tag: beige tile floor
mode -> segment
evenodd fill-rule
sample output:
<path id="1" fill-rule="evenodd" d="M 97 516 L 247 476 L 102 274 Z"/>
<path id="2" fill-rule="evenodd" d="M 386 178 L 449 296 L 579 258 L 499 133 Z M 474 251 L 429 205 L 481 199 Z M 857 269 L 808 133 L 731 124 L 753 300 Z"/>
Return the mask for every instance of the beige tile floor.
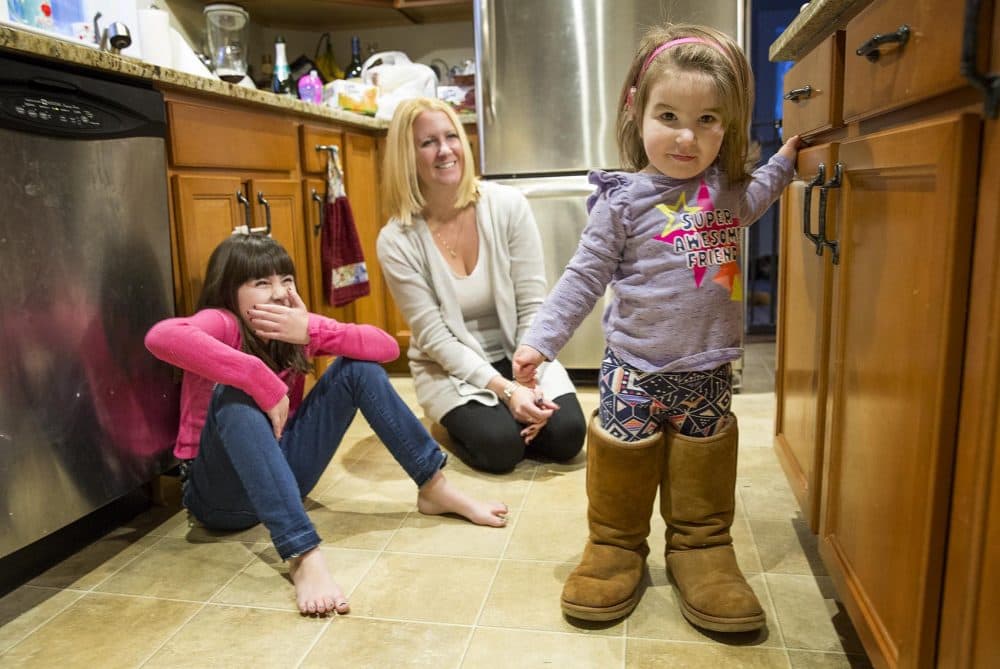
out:
<path id="1" fill-rule="evenodd" d="M 587 534 L 583 455 L 567 465 L 525 461 L 510 476 L 479 475 L 452 458 L 446 474 L 470 493 L 508 502 L 512 520 L 505 529 L 480 528 L 452 518 L 422 516 L 415 511 L 415 489 L 360 418 L 352 425 L 345 443 L 307 503 L 325 541 L 323 551 L 339 583 L 351 594 L 351 614 L 316 620 L 297 615 L 286 571 L 260 527 L 237 534 L 214 533 L 188 525 L 186 514 L 176 506 L 157 507 L 124 525 L 0 600 L 0 667 L 316 667 L 547 668 L 672 667 L 838 668 L 870 666 L 826 574 L 771 448 L 773 416 L 773 343 L 749 345 L 742 392 L 734 400 L 742 431 L 734 534 L 739 561 L 767 611 L 768 624 L 762 632 L 728 636 L 703 633 L 684 622 L 664 568 L 662 519 L 654 518 L 647 585 L 639 606 L 628 619 L 611 624 L 574 624 L 560 614 L 558 592 L 579 557 Z M 411 381 L 394 379 L 403 396 L 416 408 Z M 596 406 L 596 390 L 584 387 L 581 394 L 585 408 Z"/>

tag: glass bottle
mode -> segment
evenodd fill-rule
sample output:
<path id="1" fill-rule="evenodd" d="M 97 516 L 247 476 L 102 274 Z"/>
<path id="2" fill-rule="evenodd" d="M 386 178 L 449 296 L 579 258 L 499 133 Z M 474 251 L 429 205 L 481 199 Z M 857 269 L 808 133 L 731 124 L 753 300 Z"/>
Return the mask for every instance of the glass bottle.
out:
<path id="1" fill-rule="evenodd" d="M 287 61 L 286 50 L 286 45 L 283 37 L 279 35 L 275 40 L 275 55 L 273 68 L 272 91 L 277 94 L 295 96 L 292 84 L 289 65 Z"/>
<path id="2" fill-rule="evenodd" d="M 351 39 L 351 46 L 352 56 L 345 75 L 347 79 L 356 78 L 360 77 L 362 69 L 361 50 L 361 45 L 359 37 L 355 35 Z"/>

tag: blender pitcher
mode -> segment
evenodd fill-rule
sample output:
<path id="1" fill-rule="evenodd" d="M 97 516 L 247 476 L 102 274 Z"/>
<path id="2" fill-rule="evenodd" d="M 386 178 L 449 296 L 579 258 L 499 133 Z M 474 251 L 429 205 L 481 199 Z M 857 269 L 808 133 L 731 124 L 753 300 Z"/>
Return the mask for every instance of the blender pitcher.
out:
<path id="1" fill-rule="evenodd" d="M 208 43 L 211 63 L 217 76 L 222 80 L 232 83 L 238 83 L 245 77 L 247 66 L 246 41 L 246 29 L 248 21 L 248 14 L 242 7 L 232 4 L 211 4 L 204 7 Z"/>

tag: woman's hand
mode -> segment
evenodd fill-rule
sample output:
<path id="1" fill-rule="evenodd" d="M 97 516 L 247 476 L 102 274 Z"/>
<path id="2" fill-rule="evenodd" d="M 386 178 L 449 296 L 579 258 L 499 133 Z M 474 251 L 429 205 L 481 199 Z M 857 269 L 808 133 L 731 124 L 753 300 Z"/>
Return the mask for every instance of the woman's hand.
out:
<path id="1" fill-rule="evenodd" d="M 539 366 L 545 361 L 544 356 L 535 349 L 529 346 L 522 344 L 516 350 L 512 359 L 514 380 L 518 383 L 529 388 L 534 388 L 536 383 L 536 377 Z"/>
<path id="2" fill-rule="evenodd" d="M 286 422 L 288 417 L 290 402 L 288 396 L 284 395 L 275 406 L 265 412 L 271 422 L 275 438 L 280 440 Z"/>
<path id="3" fill-rule="evenodd" d="M 294 344 L 304 345 L 309 343 L 308 327 L 309 319 L 309 313 L 304 303 L 293 286 L 289 290 L 290 306 L 278 304 L 258 304 L 248 311 L 247 316 L 248 322 L 254 333 L 264 341 L 276 340 Z"/>
<path id="4" fill-rule="evenodd" d="M 508 402 L 508 408 L 515 420 L 525 426 L 520 434 L 527 445 L 535 438 L 559 406 L 553 402 L 544 398 L 540 389 L 532 389 L 518 384 L 513 391 Z"/>

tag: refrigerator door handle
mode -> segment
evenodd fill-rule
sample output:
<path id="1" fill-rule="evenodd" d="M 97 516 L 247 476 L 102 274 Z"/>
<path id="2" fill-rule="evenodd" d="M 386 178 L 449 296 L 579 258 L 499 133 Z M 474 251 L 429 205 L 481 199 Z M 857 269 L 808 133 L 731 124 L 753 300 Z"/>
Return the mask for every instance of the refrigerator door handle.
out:
<path id="1" fill-rule="evenodd" d="M 490 0 L 476 0 L 474 8 L 475 22 L 479 27 L 475 35 L 475 46 L 477 54 L 477 74 L 476 81 L 477 109 L 482 111 L 481 123 L 485 121 L 493 124 L 496 120 L 496 113 L 494 97 L 492 88 L 495 77 L 495 59 L 494 55 L 496 50 L 494 30 L 495 23 L 494 16 L 494 3 Z"/>

